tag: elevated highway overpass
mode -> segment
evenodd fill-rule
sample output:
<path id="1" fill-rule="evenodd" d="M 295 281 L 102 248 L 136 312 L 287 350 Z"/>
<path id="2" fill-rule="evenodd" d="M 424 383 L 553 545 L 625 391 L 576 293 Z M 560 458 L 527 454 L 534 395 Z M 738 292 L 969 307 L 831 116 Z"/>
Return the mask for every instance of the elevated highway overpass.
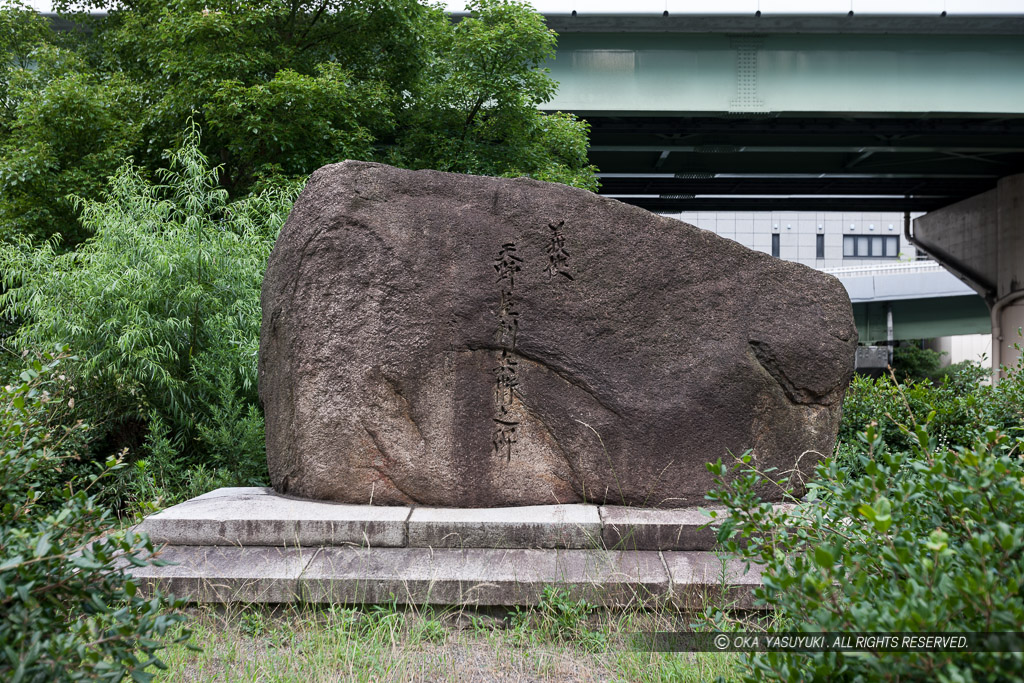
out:
<path id="1" fill-rule="evenodd" d="M 990 333 L 990 310 L 975 291 L 936 262 L 924 260 L 874 265 L 824 269 L 841 281 L 850 296 L 861 343 L 869 344 L 886 343 L 891 330 L 893 339 L 928 339 L 947 336 Z"/>
<path id="2" fill-rule="evenodd" d="M 829 15 L 681 14 L 547 14 L 549 25 L 560 34 L 557 57 L 548 65 L 560 88 L 549 109 L 573 112 L 589 120 L 592 128 L 591 158 L 601 171 L 602 192 L 656 211 L 731 210 L 930 211 L 993 188 L 1000 177 L 1024 171 L 1024 1 L 1016 16 L 840 14 Z"/>

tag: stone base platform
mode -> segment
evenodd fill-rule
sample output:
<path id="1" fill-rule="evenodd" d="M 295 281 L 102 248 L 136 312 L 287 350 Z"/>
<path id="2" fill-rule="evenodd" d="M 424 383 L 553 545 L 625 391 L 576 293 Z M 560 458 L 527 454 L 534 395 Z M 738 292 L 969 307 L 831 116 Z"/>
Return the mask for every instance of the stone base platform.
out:
<path id="1" fill-rule="evenodd" d="M 546 585 L 567 589 L 571 596 L 609 607 L 640 603 L 668 603 L 682 609 L 698 609 L 711 602 L 730 604 L 740 609 L 754 609 L 751 590 L 761 582 L 756 566 L 746 571 L 742 563 L 714 552 L 714 519 L 696 509 L 658 510 L 586 505 L 563 505 L 492 509 L 448 509 L 343 505 L 290 498 L 267 488 L 222 488 L 145 518 L 138 528 L 163 548 L 159 556 L 173 565 L 132 569 L 144 587 L 159 587 L 200 602 L 247 602 L 380 603 L 503 606 L 537 604 Z"/>

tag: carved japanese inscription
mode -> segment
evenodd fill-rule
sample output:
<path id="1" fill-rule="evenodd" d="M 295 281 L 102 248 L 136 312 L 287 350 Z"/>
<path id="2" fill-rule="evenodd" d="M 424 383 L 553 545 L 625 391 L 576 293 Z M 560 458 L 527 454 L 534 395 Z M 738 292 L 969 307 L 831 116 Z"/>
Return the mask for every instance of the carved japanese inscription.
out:
<path id="1" fill-rule="evenodd" d="M 522 259 L 516 253 L 515 243 L 504 243 L 493 264 L 501 290 L 496 342 L 500 349 L 498 365 L 494 369 L 496 381 L 494 392 L 495 413 L 492 418 L 494 425 L 492 441 L 493 451 L 497 454 L 504 455 L 507 461 L 511 459 L 513 446 L 516 441 L 516 429 L 519 423 L 511 415 L 515 389 L 517 385 L 515 351 L 519 322 L 519 312 L 516 307 L 515 290 L 515 277 L 522 269 Z"/>
<path id="2" fill-rule="evenodd" d="M 498 364 L 494 369 L 495 379 L 492 447 L 495 454 L 503 455 L 507 461 L 511 460 L 519 421 L 513 417 L 512 410 L 517 385 L 516 338 L 519 326 L 519 314 L 515 293 L 515 277 L 522 269 L 523 259 L 516 254 L 516 245 L 510 241 L 502 245 L 493 264 L 501 290 L 496 339 L 499 350 Z M 562 231 L 566 221 L 548 223 L 550 239 L 546 249 L 548 264 L 545 270 L 549 277 L 559 275 L 568 279 L 574 279 L 568 268 L 569 253 L 565 247 L 565 237 Z"/>
<path id="3" fill-rule="evenodd" d="M 557 223 L 549 223 L 548 227 L 551 232 L 550 239 L 546 250 L 549 258 L 549 264 L 546 270 L 549 277 L 556 275 L 560 275 L 572 281 L 573 277 L 569 271 L 567 265 L 570 255 L 565 246 L 565 239 L 562 229 L 566 221 L 562 220 Z"/>

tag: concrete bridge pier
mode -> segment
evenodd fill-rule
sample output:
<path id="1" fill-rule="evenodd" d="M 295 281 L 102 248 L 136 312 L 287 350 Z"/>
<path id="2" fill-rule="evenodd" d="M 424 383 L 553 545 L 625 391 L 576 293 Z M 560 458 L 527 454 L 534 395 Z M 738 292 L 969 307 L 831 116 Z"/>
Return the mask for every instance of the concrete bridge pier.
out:
<path id="1" fill-rule="evenodd" d="M 999 365 L 1011 366 L 1017 363 L 1021 355 L 1020 346 L 1024 346 L 1021 332 L 1024 327 L 1024 291 L 1015 291 L 1012 298 L 996 303 L 992 310 L 993 322 L 993 365 L 994 371 Z"/>
<path id="2" fill-rule="evenodd" d="M 1001 376 L 1000 366 L 1014 366 L 1021 357 L 1024 340 L 1021 334 L 1024 329 L 1024 173 L 1002 178 L 994 189 L 917 218 L 913 223 L 913 233 L 908 235 L 912 242 L 977 291 L 989 306 L 993 335 L 992 360 L 995 379 Z"/>

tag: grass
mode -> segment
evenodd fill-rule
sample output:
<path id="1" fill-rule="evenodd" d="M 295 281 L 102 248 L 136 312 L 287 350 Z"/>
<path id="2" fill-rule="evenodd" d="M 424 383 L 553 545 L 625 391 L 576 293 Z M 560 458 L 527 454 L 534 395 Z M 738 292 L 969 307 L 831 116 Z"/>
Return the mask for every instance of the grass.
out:
<path id="1" fill-rule="evenodd" d="M 604 610 L 569 598 L 556 591 L 548 591 L 538 608 L 505 610 L 440 609 L 389 605 L 354 608 L 295 605 L 273 607 L 201 605 L 190 609 L 193 649 L 180 644 L 162 652 L 168 670 L 157 673 L 157 681 L 387 681 L 705 681 L 720 676 L 729 678 L 737 655 L 718 653 L 657 653 L 632 651 L 627 640 L 638 631 L 686 629 L 681 614 L 666 610 Z"/>

